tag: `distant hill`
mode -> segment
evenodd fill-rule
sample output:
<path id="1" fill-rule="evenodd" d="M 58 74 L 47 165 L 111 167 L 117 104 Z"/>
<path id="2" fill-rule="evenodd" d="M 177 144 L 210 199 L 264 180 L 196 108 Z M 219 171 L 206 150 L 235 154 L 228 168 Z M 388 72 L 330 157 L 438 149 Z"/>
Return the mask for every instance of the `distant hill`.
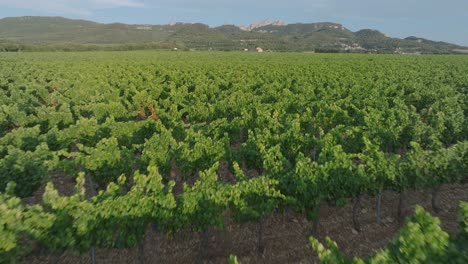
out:
<path id="1" fill-rule="evenodd" d="M 468 48 L 449 43 L 432 41 L 416 37 L 409 37 L 404 39 L 392 38 L 376 30 L 364 29 L 354 33 L 340 24 L 328 22 L 318 23 L 302 23 L 288 24 L 283 21 L 263 21 L 246 26 L 225 25 L 218 27 L 212 27 L 199 23 L 172 23 L 164 25 L 133 25 L 118 23 L 106 24 L 83 20 L 74 20 L 61 17 L 13 17 L 0 19 L 0 50 L 6 51 L 29 50 L 74 50 L 113 49 L 117 50 L 159 48 L 164 49 L 221 50 L 233 51 L 238 50 L 247 50 L 254 51 L 258 46 L 267 51 L 306 51 L 329 52 L 351 52 L 408 53 L 465 53 Z"/>

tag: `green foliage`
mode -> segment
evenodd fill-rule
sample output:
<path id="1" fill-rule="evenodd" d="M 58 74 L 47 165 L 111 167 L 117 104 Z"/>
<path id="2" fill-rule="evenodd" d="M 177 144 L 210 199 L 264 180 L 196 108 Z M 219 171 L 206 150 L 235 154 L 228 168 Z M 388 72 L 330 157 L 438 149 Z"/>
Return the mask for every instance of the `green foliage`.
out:
<path id="1" fill-rule="evenodd" d="M 449 235 L 440 228 L 440 220 L 431 216 L 422 207 L 417 206 L 413 217 L 409 218 L 407 224 L 398 233 L 386 247 L 373 255 L 364 259 L 355 258 L 351 260 L 345 257 L 338 248 L 337 244 L 328 237 L 326 241 L 328 248 L 324 247 L 318 240 L 312 237 L 310 239 L 310 243 L 319 256 L 321 263 L 390 263 L 465 263 L 468 258 L 466 251 L 466 242 L 456 237 L 449 238 Z M 461 230 L 459 236 L 462 237 L 467 233 L 462 229 L 466 227 L 466 202 L 460 202 L 460 220 Z"/>
<path id="2" fill-rule="evenodd" d="M 458 220 L 460 224 L 461 232 L 461 237 L 465 239 L 468 239 L 468 202 L 461 202 L 459 207 L 459 211 Z"/>
<path id="3" fill-rule="evenodd" d="M 229 258 L 229 264 L 239 264 L 239 261 L 238 261 L 236 256 L 232 255 L 230 255 Z"/>
<path id="4" fill-rule="evenodd" d="M 45 144 L 41 144 L 33 151 L 25 151 L 11 146 L 7 148 L 5 156 L 0 161 L 0 190 L 3 190 L 9 182 L 14 181 L 16 185 L 15 193 L 21 197 L 29 196 L 41 186 L 47 179 L 49 170 L 48 163 L 53 162 L 54 156 Z"/>
<path id="5" fill-rule="evenodd" d="M 441 229 L 439 220 L 430 216 L 423 208 L 418 206 L 415 211 L 415 215 L 411 218 L 403 229 L 399 231 L 395 239 L 392 240 L 388 246 L 388 253 L 380 253 L 389 257 L 389 262 L 410 263 L 427 263 L 431 262 L 436 263 L 440 263 L 439 260 L 447 250 L 449 242 L 449 235 Z"/>
<path id="6" fill-rule="evenodd" d="M 14 196 L 14 190 L 16 187 L 14 183 L 9 183 L 6 189 L 5 193 L 0 193 L 0 213 L 2 217 L 0 219 L 0 259 L 3 264 L 3 260 L 8 260 L 11 262 L 17 261 L 24 253 L 25 255 L 27 249 L 23 247 L 18 247 L 19 239 L 24 235 L 29 238 L 40 239 L 49 229 L 53 224 L 55 220 L 55 216 L 46 212 L 39 206 L 25 206 L 21 204 L 21 200 Z"/>
<path id="7" fill-rule="evenodd" d="M 130 175 L 131 171 L 132 155 L 131 151 L 125 148 L 120 149 L 117 139 L 113 137 L 100 140 L 95 147 L 87 147 L 80 144 L 76 145 L 82 154 L 77 157 L 75 161 L 79 166 L 83 166 L 87 172 L 91 174 L 93 178 L 99 185 L 104 186 L 109 183 L 116 181 L 118 176 L 122 174 Z"/>
<path id="8" fill-rule="evenodd" d="M 162 232 L 176 232 L 183 228 L 204 231 L 213 226 L 223 227 L 227 214 L 240 222 L 261 220 L 279 206 L 291 206 L 316 221 L 322 201 L 342 204 L 349 198 L 376 194 L 384 191 L 432 188 L 448 183 L 466 183 L 468 167 L 467 144 L 466 93 L 468 64 L 463 56 L 429 56 L 413 57 L 350 55 L 263 54 L 259 56 L 247 53 L 198 53 L 156 52 L 96 53 L 43 53 L 0 54 L 0 206 L 7 222 L 0 226 L 5 238 L 0 251 L 14 258 L 27 251 L 27 246 L 17 242 L 24 237 L 33 244 L 38 241 L 53 250 L 85 251 L 92 247 L 127 247 L 137 244 L 150 223 Z M 422 250 L 445 251 L 458 259 L 467 240 L 463 234 L 448 241 L 425 214 L 418 212 L 413 224 L 404 229 L 404 240 L 394 242 L 396 248 L 406 247 L 397 258 L 403 259 Z M 64 196 L 50 183 L 46 184 L 43 204 L 25 207 L 17 197 L 29 196 L 48 181 L 51 172 L 76 180 L 76 193 Z M 428 227 L 443 238 L 429 246 Z M 331 251 L 322 251 L 340 262 L 336 245 L 330 242 Z M 398 256 L 390 248 L 379 257 Z M 193 25 L 193 30 L 212 31 L 201 25 Z M 344 36 L 350 32 L 328 32 Z M 306 26 L 297 29 L 316 32 Z"/>
<path id="9" fill-rule="evenodd" d="M 175 228 L 180 228 L 186 226 L 191 226 L 200 230 L 204 230 L 209 227 L 214 226 L 222 227 L 224 224 L 224 214 L 229 208 L 233 211 L 235 219 L 239 221 L 248 221 L 257 220 L 274 209 L 284 196 L 276 190 L 276 182 L 263 177 L 258 177 L 253 179 L 240 181 L 233 185 L 219 182 L 216 172 L 218 168 L 219 164 L 215 164 L 210 169 L 200 172 L 200 179 L 196 181 L 193 186 L 184 185 L 184 190 L 179 198 L 178 210 L 175 214 L 175 218 L 180 224 Z"/>

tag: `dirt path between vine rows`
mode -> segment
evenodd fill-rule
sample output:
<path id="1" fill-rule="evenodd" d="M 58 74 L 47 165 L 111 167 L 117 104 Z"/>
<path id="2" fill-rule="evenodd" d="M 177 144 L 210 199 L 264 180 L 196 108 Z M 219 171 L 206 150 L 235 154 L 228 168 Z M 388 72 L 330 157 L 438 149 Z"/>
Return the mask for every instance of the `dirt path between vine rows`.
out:
<path id="1" fill-rule="evenodd" d="M 273 213 L 264 220 L 264 254 L 259 254 L 257 248 L 259 223 L 250 223 L 239 225 L 227 223 L 225 230 L 209 230 L 208 235 L 209 239 L 203 243 L 202 235 L 188 231 L 183 231 L 170 238 L 162 235 L 152 230 L 148 231 L 141 246 L 129 249 L 96 250 L 96 263 L 197 263 L 197 259 L 203 258 L 202 263 L 227 263 L 230 254 L 237 255 L 240 263 L 318 263 L 317 257 L 308 244 L 308 238 L 312 229 L 312 223 L 308 223 L 304 215 L 287 210 Z M 352 215 L 353 207 L 351 202 L 341 208 L 331 207 L 327 205 L 323 205 L 320 212 L 320 222 L 318 228 L 318 237 L 322 241 L 328 236 L 335 240 L 347 256 L 366 256 L 385 246 L 401 226 L 396 219 L 399 194 L 392 192 L 384 192 L 382 198 L 381 225 L 377 224 L 375 220 L 375 197 L 362 197 L 359 218 L 361 232 L 353 232 Z M 468 184 L 463 185 L 446 185 L 441 188 L 438 200 L 441 210 L 438 214 L 433 212 L 431 206 L 431 191 L 413 191 L 407 193 L 403 210 L 405 216 L 411 215 L 416 204 L 421 205 L 433 215 L 441 219 L 443 229 L 451 233 L 456 232 L 458 227 L 456 220 L 459 200 L 468 201 Z M 70 252 L 58 255 L 40 255 L 30 256 L 25 259 L 23 263 L 91 263 L 90 254 L 78 256 Z"/>

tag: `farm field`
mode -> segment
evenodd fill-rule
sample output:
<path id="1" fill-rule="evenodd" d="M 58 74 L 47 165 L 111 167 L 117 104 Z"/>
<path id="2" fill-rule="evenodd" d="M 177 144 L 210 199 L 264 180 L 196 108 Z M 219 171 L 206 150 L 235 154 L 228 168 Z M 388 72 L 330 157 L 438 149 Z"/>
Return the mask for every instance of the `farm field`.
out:
<path id="1" fill-rule="evenodd" d="M 418 209 L 412 221 L 424 229 L 422 246 L 412 250 L 423 255 L 438 249 L 434 259 L 460 261 L 467 260 L 468 230 L 468 56 L 422 56 L 268 53 L 169 52 L 136 52 L 33 53 L 0 54 L 0 245 L 0 262 L 51 263 L 226 263 L 231 253 L 237 255 L 240 263 L 317 263 L 319 247 L 307 239 L 312 235 L 324 243 L 326 235 L 343 247 L 344 255 L 362 257 L 373 255 L 394 264 L 393 248 L 409 246 L 393 241 L 386 254 L 378 255 L 376 251 L 385 247 L 396 234 L 411 241 L 411 223 L 406 226 L 404 218 L 413 215 L 417 203 L 442 220 L 442 227 L 450 236 L 435 227 L 438 221 Z"/>

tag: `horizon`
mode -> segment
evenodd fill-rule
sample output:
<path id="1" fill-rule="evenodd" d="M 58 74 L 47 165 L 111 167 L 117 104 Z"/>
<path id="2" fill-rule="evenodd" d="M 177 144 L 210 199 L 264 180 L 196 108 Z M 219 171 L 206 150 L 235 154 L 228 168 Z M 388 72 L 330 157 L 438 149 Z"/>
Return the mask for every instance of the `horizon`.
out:
<path id="1" fill-rule="evenodd" d="M 300 0 L 293 0 L 286 2 L 261 0 L 254 3 L 242 0 L 234 2 L 223 0 L 213 4 L 203 0 L 154 1 L 150 0 L 87 0 L 83 1 L 61 0 L 45 0 L 40 3 L 28 0 L 0 0 L 0 18 L 28 16 L 57 16 L 73 19 L 80 19 L 103 23 L 147 24 L 156 25 L 167 24 L 171 22 L 196 23 L 202 23 L 214 27 L 225 25 L 247 26 L 252 23 L 268 20 L 274 21 L 279 20 L 287 22 L 288 24 L 303 23 L 332 22 L 341 24 L 353 32 L 363 29 L 375 29 L 392 37 L 403 38 L 411 36 L 452 43 L 468 47 L 468 31 L 465 27 L 468 23 L 468 17 L 464 13 L 468 8 L 468 2 L 461 0 L 447 0 L 442 3 L 434 0 L 425 1 L 421 0 L 406 1 L 400 0 L 375 2 L 370 0 L 364 0 L 355 5 L 351 1 L 337 0 L 314 0 L 310 1 Z"/>

